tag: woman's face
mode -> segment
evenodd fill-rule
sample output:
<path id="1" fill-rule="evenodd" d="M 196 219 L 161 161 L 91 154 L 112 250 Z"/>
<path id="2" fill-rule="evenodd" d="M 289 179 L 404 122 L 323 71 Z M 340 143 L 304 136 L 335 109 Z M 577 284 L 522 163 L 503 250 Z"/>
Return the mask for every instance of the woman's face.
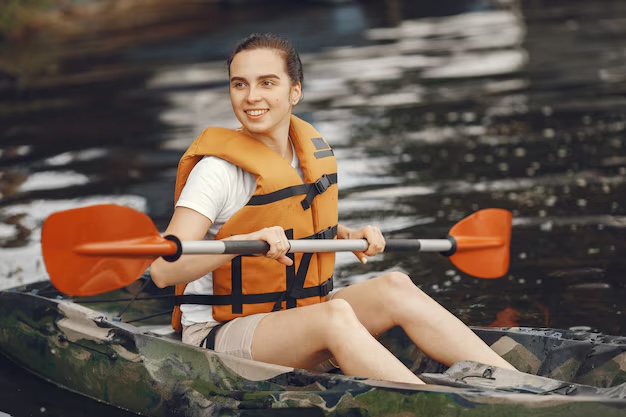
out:
<path id="1" fill-rule="evenodd" d="M 237 119 L 242 123 L 244 130 L 253 135 L 260 135 L 273 137 L 288 129 L 292 106 L 300 100 L 301 88 L 300 83 L 293 85 L 286 71 L 285 60 L 279 51 L 272 49 L 255 49 L 240 52 L 233 58 L 230 68 L 230 94 L 232 106 Z"/>

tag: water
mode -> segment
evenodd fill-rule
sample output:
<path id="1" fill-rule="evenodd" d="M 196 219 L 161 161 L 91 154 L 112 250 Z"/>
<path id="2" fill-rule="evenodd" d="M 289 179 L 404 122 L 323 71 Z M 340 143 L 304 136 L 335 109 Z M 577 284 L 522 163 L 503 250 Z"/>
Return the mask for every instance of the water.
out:
<path id="1" fill-rule="evenodd" d="M 344 286 L 396 268 L 409 273 L 419 286 L 470 325 L 500 324 L 567 328 L 580 326 L 611 334 L 625 333 L 626 165 L 626 3 L 618 1 L 447 1 L 421 6 L 408 1 L 316 2 L 294 5 L 277 2 L 242 2 L 230 7 L 192 2 L 163 14 L 161 21 L 129 31 L 123 23 L 79 36 L 50 35 L 0 47 L 0 288 L 47 278 L 40 256 L 39 237 L 42 219 L 56 210 L 106 202 L 128 205 L 148 213 L 162 231 L 173 211 L 172 197 L 177 160 L 191 140 L 208 124 L 235 128 L 227 93 L 224 59 L 235 41 L 253 31 L 273 31 L 288 35 L 299 48 L 305 67 L 304 101 L 295 112 L 313 123 L 336 148 L 341 185 L 340 219 L 350 227 L 377 223 L 389 237 L 442 238 L 454 223 L 480 208 L 497 207 L 513 211 L 514 221 L 510 272 L 500 280 L 481 280 L 459 273 L 446 258 L 430 254 L 411 256 L 389 253 L 362 267 L 350 253 L 338 255 L 337 282 Z M 85 415 L 86 407 L 105 407 L 94 414 L 115 415 L 117 411 L 63 392 L 1 362 L 0 376 L 6 395 L 0 403 L 0 410 L 13 415 Z"/>

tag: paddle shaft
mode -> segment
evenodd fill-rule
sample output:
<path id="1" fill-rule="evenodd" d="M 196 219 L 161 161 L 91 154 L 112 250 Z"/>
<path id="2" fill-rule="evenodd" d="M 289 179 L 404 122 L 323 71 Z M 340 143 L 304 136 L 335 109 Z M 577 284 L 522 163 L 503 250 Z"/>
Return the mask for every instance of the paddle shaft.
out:
<path id="1" fill-rule="evenodd" d="M 208 253 L 221 254 L 257 254 L 266 253 L 270 248 L 269 243 L 262 241 L 188 241 L 182 243 L 182 254 L 204 254 Z M 301 253 L 355 251 L 367 251 L 368 243 L 365 239 L 347 240 L 290 240 L 288 253 Z M 426 240 L 422 239 L 393 239 L 386 242 L 385 251 L 409 251 L 442 252 L 448 251 L 453 248 L 453 243 L 447 239 Z"/>

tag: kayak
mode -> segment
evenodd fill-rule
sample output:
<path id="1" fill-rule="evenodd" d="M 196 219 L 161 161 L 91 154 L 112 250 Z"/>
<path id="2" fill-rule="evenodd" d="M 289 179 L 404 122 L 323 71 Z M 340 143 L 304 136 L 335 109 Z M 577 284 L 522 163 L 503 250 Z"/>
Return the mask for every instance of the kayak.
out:
<path id="1" fill-rule="evenodd" d="M 49 280 L 0 291 L 0 353 L 25 369 L 61 387 L 129 411 L 148 416 L 252 415 L 403 416 L 588 416 L 593 413 L 606 417 L 626 415 L 626 337 L 580 331 L 537 328 L 472 328 L 486 343 L 523 373 L 471 362 L 460 362 L 448 368 L 426 356 L 408 338 L 400 328 L 393 328 L 379 339 L 388 348 L 427 384 L 413 385 L 343 375 L 339 370 L 323 373 L 248 360 L 181 343 L 180 336 L 171 329 L 170 320 L 173 303 L 173 289 L 159 289 L 145 276 L 125 287 L 89 297 L 68 296 L 58 291 Z"/>

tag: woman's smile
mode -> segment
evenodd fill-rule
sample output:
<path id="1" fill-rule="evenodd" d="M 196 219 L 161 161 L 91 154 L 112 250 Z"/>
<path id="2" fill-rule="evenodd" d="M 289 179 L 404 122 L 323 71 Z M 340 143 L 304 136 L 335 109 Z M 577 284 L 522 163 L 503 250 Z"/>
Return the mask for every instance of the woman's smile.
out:
<path id="1" fill-rule="evenodd" d="M 259 118 L 269 111 L 268 109 L 256 109 L 252 110 L 246 110 L 245 113 L 251 118 L 257 119 Z"/>

